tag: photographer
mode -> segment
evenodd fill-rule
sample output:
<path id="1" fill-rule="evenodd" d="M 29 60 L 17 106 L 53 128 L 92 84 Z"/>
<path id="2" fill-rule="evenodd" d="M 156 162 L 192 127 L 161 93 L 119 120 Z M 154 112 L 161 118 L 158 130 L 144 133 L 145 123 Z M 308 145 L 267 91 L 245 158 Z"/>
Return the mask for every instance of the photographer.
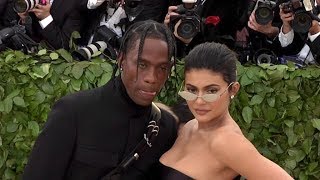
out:
<path id="1" fill-rule="evenodd" d="M 233 49 L 236 38 L 236 32 L 244 27 L 245 21 L 246 10 L 248 6 L 247 1 L 242 1 L 234 0 L 230 1 L 210 0 L 193 0 L 195 1 L 182 0 L 183 4 L 179 3 L 174 4 L 168 8 L 168 12 L 164 20 L 164 22 L 167 26 L 171 26 L 172 31 L 173 30 L 176 37 L 179 41 L 177 41 L 178 49 L 178 56 L 183 57 L 191 50 L 194 46 L 203 42 L 219 42 L 225 44 Z M 193 19 L 193 32 L 189 31 L 192 34 L 191 37 L 182 37 L 181 30 L 179 34 L 179 29 L 185 29 L 186 33 L 188 29 L 188 19 Z M 181 6 L 188 10 L 179 12 Z M 195 4 L 193 8 L 188 7 L 191 3 Z"/>
<path id="2" fill-rule="evenodd" d="M 20 18 L 20 23 L 26 26 L 28 30 L 27 34 L 34 40 L 37 42 L 44 40 L 49 49 L 61 49 L 59 48 L 69 49 L 69 42 L 72 32 L 76 31 L 80 32 L 81 24 L 81 18 L 80 11 L 77 6 L 75 0 L 68 1 L 58 0 L 46 0 L 38 2 L 31 0 L 32 1 L 26 1 L 23 3 L 34 3 L 34 7 L 29 6 L 28 8 L 24 9 L 20 7 L 18 2 L 14 7 L 18 14 Z"/>
<path id="3" fill-rule="evenodd" d="M 75 58 L 79 60 L 90 60 L 92 56 L 95 52 L 99 50 L 105 55 L 112 59 L 116 58 L 120 43 L 123 35 L 128 27 L 132 25 L 133 23 L 146 20 L 154 20 L 158 22 L 162 21 L 166 13 L 168 5 L 168 0 L 117 0 L 111 1 L 97 0 L 87 0 L 86 7 L 89 11 L 87 18 L 89 23 L 82 42 L 80 43 L 83 47 L 76 51 L 72 53 Z"/>
<path id="4" fill-rule="evenodd" d="M 299 44 L 300 44 L 299 49 L 301 51 L 290 55 L 295 55 L 296 61 L 300 61 L 301 64 L 315 64 L 316 62 L 320 63 L 320 36 L 319 38 L 320 32 L 320 25 L 318 21 L 310 18 L 310 23 L 309 28 L 305 29 L 306 27 L 304 25 L 304 29 L 298 28 L 298 30 L 293 21 L 299 17 L 294 11 L 290 10 L 289 11 L 281 5 L 280 14 L 281 18 L 283 22 L 279 36 L 279 40 L 281 44 L 281 46 L 285 48 L 289 46 L 293 46 Z M 319 4 L 320 2 L 319 0 L 315 1 L 315 5 Z M 310 12 L 304 11 L 302 13 L 308 14 Z M 302 32 L 296 33 L 297 30 Z M 310 14 L 311 16 L 311 11 Z"/>

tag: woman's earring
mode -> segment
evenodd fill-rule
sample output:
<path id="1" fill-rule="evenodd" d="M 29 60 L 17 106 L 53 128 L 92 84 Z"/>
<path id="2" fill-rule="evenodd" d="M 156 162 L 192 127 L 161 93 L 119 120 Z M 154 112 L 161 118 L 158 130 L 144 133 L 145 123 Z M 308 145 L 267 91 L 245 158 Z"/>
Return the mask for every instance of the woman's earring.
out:
<path id="1" fill-rule="evenodd" d="M 231 95 L 231 99 L 235 98 L 234 97 L 234 95 Z"/>
<path id="2" fill-rule="evenodd" d="M 121 73 L 123 70 L 123 68 L 121 66 L 120 69 Z"/>

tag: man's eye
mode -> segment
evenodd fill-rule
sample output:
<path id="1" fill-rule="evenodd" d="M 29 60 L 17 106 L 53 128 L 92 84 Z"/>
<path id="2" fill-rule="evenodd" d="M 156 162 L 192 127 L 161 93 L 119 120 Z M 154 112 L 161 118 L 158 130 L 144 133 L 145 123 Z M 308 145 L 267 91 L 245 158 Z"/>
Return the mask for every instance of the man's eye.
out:
<path id="1" fill-rule="evenodd" d="M 146 68 L 146 65 L 145 64 L 140 62 L 139 65 L 138 63 L 139 68 Z"/>
<path id="2" fill-rule="evenodd" d="M 163 66 L 162 65 L 161 70 L 166 71 L 170 70 L 169 69 L 169 67 L 165 66 Z"/>

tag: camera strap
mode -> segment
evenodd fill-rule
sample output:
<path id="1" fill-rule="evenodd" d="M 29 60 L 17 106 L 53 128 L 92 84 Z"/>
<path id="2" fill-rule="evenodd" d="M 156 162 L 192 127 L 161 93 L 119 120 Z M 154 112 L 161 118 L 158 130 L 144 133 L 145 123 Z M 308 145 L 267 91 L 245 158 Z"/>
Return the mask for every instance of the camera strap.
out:
<path id="1" fill-rule="evenodd" d="M 159 108 L 153 103 L 152 102 L 151 108 L 151 112 L 149 118 L 149 122 L 147 126 L 147 130 L 142 139 L 137 145 L 131 153 L 124 158 L 118 166 L 106 175 L 101 178 L 101 180 L 120 180 L 121 178 L 121 173 L 123 173 L 126 169 L 132 165 L 134 161 L 139 159 L 142 155 L 144 153 L 150 148 L 152 147 L 152 144 L 156 138 L 157 134 L 158 135 L 160 123 L 161 116 L 161 112 Z"/>

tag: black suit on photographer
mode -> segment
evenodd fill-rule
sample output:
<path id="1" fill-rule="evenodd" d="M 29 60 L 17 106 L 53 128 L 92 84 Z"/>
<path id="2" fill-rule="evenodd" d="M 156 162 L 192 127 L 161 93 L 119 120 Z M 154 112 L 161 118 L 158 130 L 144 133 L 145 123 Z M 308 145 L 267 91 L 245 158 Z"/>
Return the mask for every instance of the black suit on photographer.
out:
<path id="1" fill-rule="evenodd" d="M 319 7 L 314 4 L 307 5 L 300 1 L 296 1 L 291 0 L 281 5 L 282 9 L 280 13 L 283 23 L 279 37 L 279 41 L 281 42 L 281 46 L 285 48 L 288 46 L 296 44 L 302 40 L 303 43 L 298 52 L 292 54 L 288 54 L 292 57 L 284 57 L 284 61 L 291 60 L 294 58 L 293 61 L 303 66 L 307 64 L 313 64 L 317 62 L 320 63 L 320 19 L 316 16 L 319 15 Z"/>
<path id="2" fill-rule="evenodd" d="M 161 22 L 166 13 L 166 10 L 168 6 L 168 0 L 123 0 L 105 1 L 101 0 L 96 1 L 86 0 L 81 3 L 85 2 L 88 9 L 87 17 L 86 21 L 91 23 L 86 28 L 84 37 L 79 44 L 87 47 L 84 47 L 72 53 L 75 59 L 82 60 L 90 60 L 93 54 L 97 51 L 101 51 L 112 59 L 115 59 L 117 55 L 117 51 L 119 48 L 122 36 L 128 27 L 133 23 L 150 19 L 159 22 Z"/>
<path id="3" fill-rule="evenodd" d="M 66 1 L 60 0 L 47 0 L 44 2 L 36 4 L 36 1 L 30 1 L 36 5 L 30 6 L 29 9 L 24 9 L 18 6 L 18 4 L 15 8 L 20 15 L 22 24 L 29 27 L 28 35 L 29 35 L 37 42 L 43 41 L 49 49 L 61 49 L 59 48 L 69 49 L 69 43 L 72 32 L 77 31 L 81 33 L 80 30 L 82 24 L 81 21 L 81 15 L 80 10 L 77 5 L 75 0 Z M 27 13 L 23 12 L 27 11 Z M 27 3 L 27 1 L 24 2 Z"/>

